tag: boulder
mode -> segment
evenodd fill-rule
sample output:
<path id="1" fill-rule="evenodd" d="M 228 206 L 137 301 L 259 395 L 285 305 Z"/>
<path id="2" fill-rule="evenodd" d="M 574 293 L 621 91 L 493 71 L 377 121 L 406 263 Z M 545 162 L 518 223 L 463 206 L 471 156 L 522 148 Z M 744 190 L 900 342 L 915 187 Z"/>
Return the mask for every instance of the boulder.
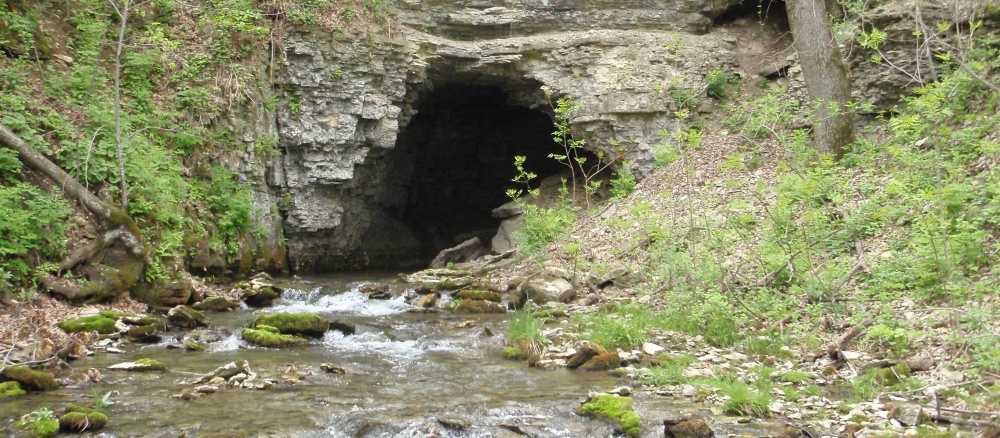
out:
<path id="1" fill-rule="evenodd" d="M 481 300 L 499 303 L 501 302 L 501 295 L 496 292 L 485 290 L 464 290 L 455 294 L 455 299 L 472 300 Z"/>
<path id="2" fill-rule="evenodd" d="M 621 366 L 621 358 L 618 353 L 612 352 L 595 356 L 585 363 L 577 368 L 577 371 L 585 372 L 592 371 L 605 371 L 615 369 Z"/>
<path id="3" fill-rule="evenodd" d="M 169 310 L 168 313 L 167 318 L 170 323 L 180 328 L 192 329 L 201 326 L 207 326 L 209 321 L 207 317 L 202 313 L 190 307 L 183 305 L 179 305 Z"/>
<path id="4" fill-rule="evenodd" d="M 367 295 L 368 299 L 387 300 L 392 298 L 392 293 L 390 287 L 385 284 L 368 284 L 360 286 L 359 291 L 364 294 Z"/>
<path id="5" fill-rule="evenodd" d="M 251 344 L 268 348 L 279 348 L 303 344 L 308 342 L 305 338 L 289 335 L 281 334 L 276 328 L 264 325 L 258 325 L 255 329 L 247 328 L 242 331 L 242 338 Z"/>
<path id="6" fill-rule="evenodd" d="M 7 379 L 17 382 L 21 388 L 28 390 L 43 391 L 51 391 L 60 387 L 52 375 L 44 371 L 34 370 L 25 366 L 11 366 L 4 369 L 0 374 Z"/>
<path id="7" fill-rule="evenodd" d="M 565 279 L 546 275 L 540 275 L 526 281 L 521 286 L 526 293 L 528 299 L 532 300 L 538 304 L 543 304 L 554 301 L 556 302 L 567 303 L 576 297 L 576 291 L 573 285 Z"/>
<path id="8" fill-rule="evenodd" d="M 336 320 L 332 321 L 329 321 L 330 330 L 334 330 L 339 331 L 345 335 L 351 335 L 355 334 L 356 330 L 356 326 L 353 324 L 343 322 Z"/>
<path id="9" fill-rule="evenodd" d="M 148 288 L 138 288 L 132 292 L 132 297 L 138 301 L 155 307 L 164 308 L 187 304 L 189 301 L 194 290 L 192 283 L 187 279 L 182 279 L 177 281 L 157 283 Z"/>
<path id="10" fill-rule="evenodd" d="M 690 418 L 675 422 L 668 420 L 664 420 L 664 436 L 667 438 L 710 438 L 714 437 L 714 431 L 706 421 L 695 418 Z"/>
<path id="11" fill-rule="evenodd" d="M 273 306 L 273 301 L 281 297 L 281 290 L 273 285 L 253 282 L 243 289 L 240 294 L 240 299 L 249 306 L 257 308 Z"/>
<path id="12" fill-rule="evenodd" d="M 455 312 L 460 313 L 468 313 L 472 314 L 485 313 L 505 313 L 507 309 L 501 304 L 492 301 L 474 300 L 468 299 L 470 300 L 464 300 L 456 307 Z"/>
<path id="13" fill-rule="evenodd" d="M 443 250 L 432 260 L 430 267 L 432 269 L 439 269 L 444 268 L 451 263 L 462 263 L 474 260 L 483 255 L 487 254 L 490 250 L 483 245 L 478 237 L 474 237 L 454 247 Z"/>
<path id="14" fill-rule="evenodd" d="M 59 328 L 68 333 L 85 332 L 95 331 L 101 334 L 109 334 L 117 332 L 115 327 L 116 319 L 110 318 L 100 315 L 92 315 L 84 317 L 63 321 L 57 324 Z"/>
<path id="15" fill-rule="evenodd" d="M 922 409 L 920 405 L 905 404 L 894 406 L 890 413 L 890 418 L 895 419 L 900 422 L 904 426 L 916 426 L 921 422 L 922 416 Z"/>
<path id="16" fill-rule="evenodd" d="M 432 308 L 436 306 L 438 298 L 435 293 L 430 294 L 422 295 L 415 301 L 413 305 L 420 308 Z"/>
<path id="17" fill-rule="evenodd" d="M 321 316 L 313 314 L 303 314 L 276 313 L 272 314 L 261 314 L 256 317 L 254 321 L 254 326 L 259 326 L 263 325 L 276 328 L 281 334 L 292 335 L 299 335 L 311 337 L 322 337 L 330 328 L 330 323 Z"/>
<path id="18" fill-rule="evenodd" d="M 239 304 L 233 300 L 225 297 L 216 296 L 206 298 L 202 301 L 197 303 L 192 306 L 195 310 L 204 311 L 225 312 L 234 310 L 239 308 Z"/>
<path id="19" fill-rule="evenodd" d="M 567 368 L 576 369 L 596 356 L 608 354 L 607 350 L 600 345 L 590 342 L 586 342 L 576 349 L 576 353 L 570 357 L 566 365 Z"/>
<path id="20" fill-rule="evenodd" d="M 167 367 L 163 362 L 147 358 L 142 358 L 132 362 L 126 362 L 108 366 L 108 370 L 135 372 L 158 371 L 166 371 Z"/>
<path id="21" fill-rule="evenodd" d="M 70 406 L 65 414 L 59 417 L 59 423 L 60 429 L 64 431 L 77 433 L 85 431 L 95 431 L 101 429 L 107 425 L 108 419 L 106 415 L 99 411 L 78 406 Z"/>
<path id="22" fill-rule="evenodd" d="M 522 214 L 518 214 L 502 220 L 496 235 L 491 239 L 491 245 L 494 252 L 502 254 L 518 246 L 514 234 L 524 228 L 525 223 L 525 219 Z"/>
<path id="23" fill-rule="evenodd" d="M 590 415 L 604 418 L 612 421 L 627 437 L 638 437 L 641 431 L 640 429 L 641 419 L 632 408 L 632 398 L 619 396 L 611 394 L 598 394 L 586 402 L 578 409 L 577 413 L 585 416 Z"/>
<path id="24" fill-rule="evenodd" d="M 146 343 L 156 343 L 162 341 L 161 327 L 155 324 L 151 324 L 144 326 L 136 326 L 128 329 L 126 333 L 127 338 L 133 342 Z"/>

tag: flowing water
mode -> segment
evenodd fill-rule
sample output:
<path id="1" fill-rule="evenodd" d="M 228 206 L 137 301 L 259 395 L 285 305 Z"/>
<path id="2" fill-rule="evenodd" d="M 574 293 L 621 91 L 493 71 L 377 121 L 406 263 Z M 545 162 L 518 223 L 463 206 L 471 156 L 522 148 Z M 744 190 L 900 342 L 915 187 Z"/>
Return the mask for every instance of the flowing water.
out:
<path id="1" fill-rule="evenodd" d="M 394 275 L 366 273 L 314 276 L 284 284 L 291 289 L 271 308 L 210 315 L 212 324 L 225 332 L 207 353 L 166 348 L 177 340 L 175 336 L 159 344 L 130 348 L 127 354 L 100 354 L 71 363 L 76 373 L 91 367 L 101 371 L 106 383 L 97 387 L 71 387 L 0 403 L 0 417 L 6 422 L 45 406 L 57 412 L 68 403 L 92 404 L 95 392 L 115 391 L 113 405 L 104 407 L 111 421 L 100 436 L 295 437 L 610 437 L 615 432 L 606 422 L 577 416 L 574 411 L 590 391 L 608 391 L 619 382 L 605 373 L 580 373 L 569 371 L 542 371 L 499 358 L 507 318 L 503 315 L 467 315 L 410 313 L 402 299 L 368 300 L 357 288 L 368 281 L 392 282 Z M 249 347 L 237 335 L 259 312 L 309 312 L 358 325 L 356 334 L 348 337 L 333 331 L 305 346 L 277 350 Z M 279 382 L 270 390 L 224 389 L 189 402 L 170 396 L 193 388 L 196 377 L 230 362 L 244 359 L 264 378 L 274 378 Z M 662 426 L 656 426 L 657 409 L 677 407 L 676 402 L 660 397 L 650 396 L 636 400 L 636 409 L 644 418 L 644 436 L 662 436 Z M 164 373 L 131 373 L 106 370 L 109 365 L 145 357 L 165 362 L 170 370 Z M 448 429 L 436 420 L 456 417 L 471 424 L 463 430 Z M 318 370 L 322 362 L 346 368 L 347 374 L 329 374 Z M 459 323 L 472 320 L 475 326 L 458 328 Z M 487 328 L 496 335 L 484 335 Z"/>

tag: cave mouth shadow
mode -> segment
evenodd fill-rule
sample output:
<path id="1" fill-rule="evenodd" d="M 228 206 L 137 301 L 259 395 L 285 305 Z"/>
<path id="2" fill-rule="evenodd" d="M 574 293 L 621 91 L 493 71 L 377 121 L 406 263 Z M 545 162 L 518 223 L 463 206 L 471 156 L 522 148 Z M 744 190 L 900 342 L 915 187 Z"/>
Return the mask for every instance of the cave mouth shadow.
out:
<path id="1" fill-rule="evenodd" d="M 385 212 L 406 226 L 418 241 L 417 259 L 428 262 L 440 251 L 477 236 L 488 248 L 500 224 L 500 219 L 493 217 L 492 211 L 510 200 L 507 189 L 526 187 L 511 180 L 516 174 L 514 156 L 526 156 L 526 169 L 539 175 L 531 184 L 536 188 L 541 180 L 568 168 L 548 155 L 563 153 L 562 147 L 553 140 L 553 118 L 545 112 L 511 103 L 508 94 L 498 86 L 445 83 L 420 94 L 415 106 L 416 113 L 398 135 L 396 145 L 386 156 L 385 178 L 389 188 L 387 192 L 391 205 L 383 206 Z M 587 153 L 588 159 L 597 160 Z"/>

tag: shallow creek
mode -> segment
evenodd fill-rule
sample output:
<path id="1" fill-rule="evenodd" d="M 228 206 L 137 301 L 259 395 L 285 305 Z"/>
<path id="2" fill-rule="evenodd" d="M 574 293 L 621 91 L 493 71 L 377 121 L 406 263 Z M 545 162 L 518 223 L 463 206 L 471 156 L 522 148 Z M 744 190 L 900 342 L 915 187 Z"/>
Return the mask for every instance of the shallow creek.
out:
<path id="1" fill-rule="evenodd" d="M 106 383 L 98 387 L 67 388 L 0 403 L 0 416 L 5 422 L 45 406 L 57 412 L 69 403 L 92 404 L 95 391 L 117 391 L 114 405 L 104 407 L 111 421 L 99 436 L 332 437 L 515 437 L 611 437 L 614 430 L 602 421 L 576 416 L 574 410 L 590 391 L 606 391 L 616 387 L 617 379 L 604 373 L 580 373 L 569 371 L 540 371 L 499 357 L 507 318 L 503 315 L 411 314 L 402 299 L 368 300 L 356 289 L 367 281 L 392 282 L 396 276 L 376 273 L 354 273 L 308 277 L 283 284 L 291 289 L 271 308 L 210 315 L 211 322 L 229 331 L 205 353 L 166 348 L 184 333 L 172 332 L 164 343 L 130 348 L 126 354 L 103 353 L 71 363 L 77 375 L 88 367 L 100 370 Z M 276 350 L 248 347 L 237 335 L 260 312 L 310 312 L 357 325 L 357 334 L 348 337 L 333 331 L 305 346 Z M 219 366 L 241 359 L 249 360 L 250 366 L 264 378 L 274 378 L 279 382 L 270 390 L 225 389 L 188 402 L 170 396 L 195 386 L 190 382 Z M 668 397 L 641 396 L 636 399 L 636 411 L 643 416 L 644 436 L 662 436 L 661 414 L 682 407 Z M 106 370 L 109 365 L 145 357 L 165 362 L 170 370 L 164 373 L 131 373 Z M 444 427 L 436 419 L 459 417 L 472 424 L 460 431 Z M 327 374 L 318 369 L 322 362 L 346 368 L 347 374 Z M 460 321 L 474 321 L 474 327 L 456 328 Z M 300 381 L 290 385 L 281 376 Z M 730 434 L 750 431 L 729 429 Z M 483 335 L 487 327 L 495 336 Z"/>

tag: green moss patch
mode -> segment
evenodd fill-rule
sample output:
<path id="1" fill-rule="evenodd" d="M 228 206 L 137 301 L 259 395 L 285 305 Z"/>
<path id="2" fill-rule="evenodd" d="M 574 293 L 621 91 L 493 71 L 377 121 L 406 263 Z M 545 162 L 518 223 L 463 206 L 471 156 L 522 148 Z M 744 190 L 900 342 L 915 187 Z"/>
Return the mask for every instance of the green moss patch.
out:
<path id="1" fill-rule="evenodd" d="M 42 438 L 55 435 L 59 430 L 60 426 L 59 422 L 54 418 L 41 418 L 34 421 L 26 422 L 19 421 L 15 423 L 15 427 L 25 430 L 30 431 L 33 438 Z"/>
<path id="2" fill-rule="evenodd" d="M 478 300 L 489 301 L 499 303 L 501 302 L 501 297 L 499 293 L 485 290 L 464 290 L 459 292 L 455 296 L 454 298 L 466 300 Z"/>
<path id="3" fill-rule="evenodd" d="M 104 310 L 99 313 L 99 316 L 115 320 L 120 319 L 126 317 L 133 317 L 138 315 L 130 313 L 112 310 Z"/>
<path id="4" fill-rule="evenodd" d="M 242 332 L 242 338 L 251 344 L 269 348 L 278 348 L 292 346 L 307 343 L 306 339 L 290 335 L 285 335 L 266 330 L 246 328 Z"/>
<path id="5" fill-rule="evenodd" d="M 15 381 L 24 389 L 42 391 L 48 391 L 57 389 L 59 385 L 49 373 L 42 371 L 33 370 L 24 366 L 15 366 L 4 369 L 2 375 L 8 379 Z"/>
<path id="6" fill-rule="evenodd" d="M 110 318 L 100 315 L 93 315 L 85 317 L 68 320 L 59 323 L 58 327 L 68 333 L 96 331 L 101 334 L 110 334 L 116 332 L 115 325 L 116 319 Z"/>
<path id="7" fill-rule="evenodd" d="M 96 410 L 89 410 L 85 412 L 75 410 L 67 413 L 60 417 L 58 421 L 59 428 L 65 431 L 76 432 L 91 431 L 98 430 L 106 426 L 108 422 L 107 416 L 101 412 Z"/>
<path id="8" fill-rule="evenodd" d="M 329 330 L 330 326 L 329 322 L 321 316 L 313 314 L 301 314 L 276 313 L 272 314 L 262 314 L 257 316 L 254 322 L 254 326 L 259 326 L 264 325 L 273 327 L 279 330 L 281 334 L 292 335 L 299 335 L 311 337 L 320 337 Z"/>
<path id="9" fill-rule="evenodd" d="M 27 394 L 21 387 L 19 383 L 15 381 L 9 381 L 7 382 L 0 383 L 0 400 L 19 396 Z"/>
<path id="10" fill-rule="evenodd" d="M 578 410 L 578 414 L 583 415 L 589 415 L 601 417 L 608 419 L 616 423 L 625 434 L 630 437 L 635 437 L 639 436 L 641 419 L 632 409 L 632 397 L 622 397 L 610 394 L 600 394 L 595 396 L 590 400 L 582 405 Z"/>
<path id="11" fill-rule="evenodd" d="M 152 359 L 146 358 L 140 358 L 135 361 L 135 363 L 146 366 L 148 371 L 166 371 L 167 367 L 163 362 Z"/>

